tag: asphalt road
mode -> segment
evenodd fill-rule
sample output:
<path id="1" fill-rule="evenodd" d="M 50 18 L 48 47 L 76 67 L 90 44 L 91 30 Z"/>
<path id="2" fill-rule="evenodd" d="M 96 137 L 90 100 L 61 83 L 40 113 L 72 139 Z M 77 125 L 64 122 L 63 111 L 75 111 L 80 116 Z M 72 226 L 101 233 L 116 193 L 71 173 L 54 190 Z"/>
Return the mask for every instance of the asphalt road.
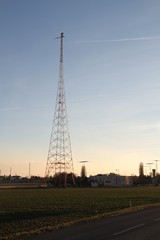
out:
<path id="1" fill-rule="evenodd" d="M 160 240 L 160 207 L 153 207 L 155 208 L 150 208 L 143 210 L 118 216 L 114 216 L 99 220 L 83 223 L 78 224 L 48 233 L 44 233 L 40 235 L 35 235 L 27 240 L 136 240 Z"/>

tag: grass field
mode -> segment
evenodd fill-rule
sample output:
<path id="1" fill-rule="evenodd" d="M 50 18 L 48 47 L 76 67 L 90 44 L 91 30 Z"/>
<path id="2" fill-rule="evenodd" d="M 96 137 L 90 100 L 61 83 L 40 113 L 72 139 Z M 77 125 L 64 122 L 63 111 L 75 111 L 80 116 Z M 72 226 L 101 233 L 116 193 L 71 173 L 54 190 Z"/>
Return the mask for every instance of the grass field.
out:
<path id="1" fill-rule="evenodd" d="M 41 231 L 54 229 L 86 218 L 90 218 L 99 215 L 107 214 L 124 209 L 149 204 L 160 203 L 160 187 L 138 187 L 136 188 L 98 188 L 66 189 L 0 189 L 0 239 L 22 239 L 22 236 L 32 233 Z"/>

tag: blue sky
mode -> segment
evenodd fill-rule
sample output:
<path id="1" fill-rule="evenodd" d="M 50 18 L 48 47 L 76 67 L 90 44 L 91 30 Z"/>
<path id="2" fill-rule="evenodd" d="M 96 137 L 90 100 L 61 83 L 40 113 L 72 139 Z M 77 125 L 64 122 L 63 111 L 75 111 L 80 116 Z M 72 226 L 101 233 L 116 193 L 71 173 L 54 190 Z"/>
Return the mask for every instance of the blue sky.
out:
<path id="1" fill-rule="evenodd" d="M 2 174 L 9 174 L 12 167 L 12 174 L 17 174 L 27 176 L 29 162 L 31 162 L 31 173 L 43 176 L 45 171 L 56 96 L 59 67 L 59 40 L 54 39 L 63 31 L 65 35 L 64 44 L 64 75 L 68 114 L 75 173 L 80 174 L 80 161 L 84 160 L 89 161 L 86 165 L 88 175 L 93 174 L 115 172 L 117 168 L 120 174 L 138 174 L 138 167 L 140 162 L 146 163 L 156 159 L 160 159 L 160 67 L 160 31 L 159 27 L 160 17 L 160 0 L 154 0 L 32 0 L 0 0 L 0 124 L 0 167 Z"/>

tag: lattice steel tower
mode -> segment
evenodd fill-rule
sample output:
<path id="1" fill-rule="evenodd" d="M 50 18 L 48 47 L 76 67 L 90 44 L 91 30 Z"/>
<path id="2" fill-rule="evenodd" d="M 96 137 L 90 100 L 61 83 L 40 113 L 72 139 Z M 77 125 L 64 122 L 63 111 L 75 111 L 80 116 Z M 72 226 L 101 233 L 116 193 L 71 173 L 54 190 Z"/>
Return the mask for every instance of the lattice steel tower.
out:
<path id="1" fill-rule="evenodd" d="M 64 35 L 65 34 L 61 33 L 60 40 L 60 65 L 59 74 L 58 85 L 56 101 L 53 124 L 51 134 L 48 154 L 45 175 L 46 177 L 53 176 L 57 174 L 61 175 L 62 173 L 66 175 L 64 183 L 65 187 L 66 185 L 67 180 L 66 178 L 68 173 L 72 173 L 73 175 L 73 164 L 71 148 L 70 135 L 68 126 L 68 122 L 66 106 L 65 91 L 64 87 L 63 66 L 63 41 Z"/>

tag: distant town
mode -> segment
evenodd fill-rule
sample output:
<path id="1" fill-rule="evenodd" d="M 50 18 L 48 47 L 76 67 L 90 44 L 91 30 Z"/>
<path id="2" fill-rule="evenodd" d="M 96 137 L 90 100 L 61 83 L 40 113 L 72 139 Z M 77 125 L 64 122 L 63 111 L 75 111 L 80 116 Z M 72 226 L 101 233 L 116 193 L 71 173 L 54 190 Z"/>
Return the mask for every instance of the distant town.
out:
<path id="1" fill-rule="evenodd" d="M 139 186 L 152 186 L 150 185 L 156 186 L 160 185 L 160 174 L 156 172 L 156 169 L 152 169 L 152 170 L 149 175 L 145 175 L 144 172 L 144 167 L 142 161 L 139 166 L 139 174 L 137 177 L 136 175 L 128 176 L 121 175 L 117 173 L 102 174 L 98 174 L 93 176 L 91 174 L 88 178 L 86 172 L 86 167 L 82 165 L 81 171 L 81 175 L 79 176 L 74 175 L 76 174 L 70 173 L 71 174 L 64 173 L 60 173 L 53 175 L 55 176 L 44 177 L 36 176 L 24 177 L 17 175 L 8 175 L 0 176 L 0 187 L 14 186 L 19 187 L 37 187 L 41 188 L 50 187 L 116 187 Z"/>

